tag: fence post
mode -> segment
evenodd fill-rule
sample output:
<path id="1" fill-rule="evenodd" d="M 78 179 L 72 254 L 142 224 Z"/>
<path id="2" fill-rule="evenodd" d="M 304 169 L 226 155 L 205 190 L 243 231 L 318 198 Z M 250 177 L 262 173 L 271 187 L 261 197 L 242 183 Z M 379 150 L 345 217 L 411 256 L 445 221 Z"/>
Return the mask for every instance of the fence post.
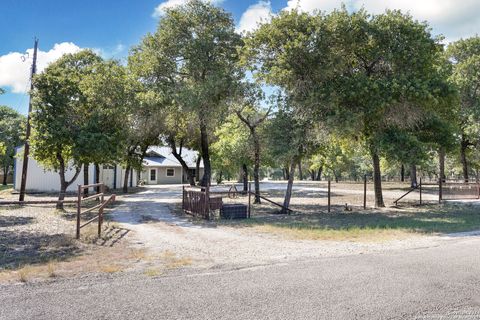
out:
<path id="1" fill-rule="evenodd" d="M 248 193 L 248 218 L 250 218 L 251 214 L 251 182 L 249 182 Z"/>
<path id="2" fill-rule="evenodd" d="M 331 208 L 331 180 L 329 177 L 328 182 L 328 189 L 327 193 L 328 197 L 328 201 L 327 212 L 330 212 Z"/>
<path id="3" fill-rule="evenodd" d="M 439 180 L 439 203 L 441 203 L 442 199 L 442 179 L 444 178 L 440 177 Z"/>
<path id="4" fill-rule="evenodd" d="M 185 187 L 186 186 L 182 185 L 182 209 L 184 212 L 185 208 Z"/>
<path id="5" fill-rule="evenodd" d="M 206 220 L 210 220 L 210 214 L 209 197 L 209 183 L 207 183 L 205 190 L 205 210 L 206 212 L 205 217 L 208 219 Z"/>
<path id="6" fill-rule="evenodd" d="M 81 195 L 82 189 L 81 185 L 78 185 L 77 202 L 77 206 L 76 225 L 76 239 L 79 239 L 80 237 L 80 222 L 81 204 Z"/>
<path id="7" fill-rule="evenodd" d="M 422 177 L 420 177 L 419 192 L 420 201 L 420 205 L 422 205 Z"/>
<path id="8" fill-rule="evenodd" d="M 366 205 L 367 193 L 367 175 L 364 175 L 364 189 L 363 206 L 364 210 L 366 209 Z"/>
<path id="9" fill-rule="evenodd" d="M 476 180 L 477 192 L 477 199 L 480 199 L 480 187 L 478 178 L 478 176 Z"/>
<path id="10" fill-rule="evenodd" d="M 101 208 L 99 209 L 98 224 L 98 238 L 100 238 L 101 234 L 101 229 L 103 222 L 103 208 Z"/>

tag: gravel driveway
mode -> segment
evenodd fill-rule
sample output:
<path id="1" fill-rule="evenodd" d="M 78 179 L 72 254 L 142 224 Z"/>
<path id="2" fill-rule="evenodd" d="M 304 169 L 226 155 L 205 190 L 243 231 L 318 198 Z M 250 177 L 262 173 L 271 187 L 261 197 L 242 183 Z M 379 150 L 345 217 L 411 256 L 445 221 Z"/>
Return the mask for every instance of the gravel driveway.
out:
<path id="1" fill-rule="evenodd" d="M 145 248 L 151 255 L 159 255 L 166 251 L 173 252 L 178 256 L 192 259 L 194 267 L 211 268 L 219 268 L 223 267 L 232 268 L 302 260 L 314 258 L 342 256 L 355 254 L 376 253 L 415 248 L 435 247 L 454 238 L 449 236 L 413 236 L 407 239 L 375 242 L 325 241 L 287 239 L 275 234 L 257 232 L 247 227 L 241 228 L 203 224 L 199 225 L 191 223 L 188 218 L 176 216 L 171 213 L 171 206 L 181 202 L 181 186 L 150 186 L 144 191 L 134 194 L 124 196 L 121 203 L 112 213 L 112 219 L 133 231 L 130 240 L 138 246 Z"/>

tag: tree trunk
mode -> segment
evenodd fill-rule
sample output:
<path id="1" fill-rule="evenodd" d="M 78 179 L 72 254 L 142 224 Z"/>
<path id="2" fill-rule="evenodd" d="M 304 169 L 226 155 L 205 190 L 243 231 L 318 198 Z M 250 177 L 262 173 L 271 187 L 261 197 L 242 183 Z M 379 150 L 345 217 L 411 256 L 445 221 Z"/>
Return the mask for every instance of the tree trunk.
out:
<path id="1" fill-rule="evenodd" d="M 243 192 L 246 193 L 248 192 L 248 169 L 246 164 L 243 164 L 242 167 L 242 174 L 243 188 Z"/>
<path id="2" fill-rule="evenodd" d="M 372 160 L 373 162 L 374 183 L 375 203 L 375 207 L 385 207 L 383 199 L 381 180 L 380 160 L 377 152 L 375 151 L 371 151 Z"/>
<path id="3" fill-rule="evenodd" d="M 77 167 L 74 175 L 70 181 L 66 181 L 65 174 L 65 163 L 63 158 L 61 154 L 57 152 L 56 157 L 59 163 L 59 168 L 58 172 L 60 177 L 60 191 L 58 201 L 56 207 L 56 209 L 61 210 L 65 209 L 64 208 L 63 202 L 59 202 L 65 200 L 66 191 L 69 185 L 75 181 L 80 173 L 81 169 L 80 167 Z"/>
<path id="4" fill-rule="evenodd" d="M 202 157 L 199 154 L 198 157 L 196 161 L 196 167 L 195 178 L 197 182 L 200 181 L 200 165 Z"/>
<path id="5" fill-rule="evenodd" d="M 405 169 L 404 164 L 401 164 L 400 173 L 400 178 L 401 182 L 404 182 L 405 180 Z"/>
<path id="6" fill-rule="evenodd" d="M 286 177 L 286 172 L 285 168 L 282 168 L 282 176 L 283 180 L 287 180 Z"/>
<path id="7" fill-rule="evenodd" d="M 96 163 L 94 164 L 95 168 L 95 183 L 101 183 L 99 182 L 100 172 L 100 167 L 98 163 Z M 100 193 L 100 188 L 98 185 L 96 188 L 96 193 Z"/>
<path id="8" fill-rule="evenodd" d="M 290 171 L 288 167 L 285 167 L 284 170 L 284 174 L 285 172 L 284 176 L 284 180 L 289 180 L 290 178 Z"/>
<path id="9" fill-rule="evenodd" d="M 290 173 L 287 185 L 287 188 L 283 204 L 284 208 L 282 208 L 280 212 L 283 214 L 287 214 L 288 210 L 285 209 L 290 207 L 289 206 L 290 202 L 291 199 L 293 186 L 294 178 L 294 173 L 296 164 L 296 160 L 292 160 L 290 167 Z"/>
<path id="10" fill-rule="evenodd" d="M 301 160 L 298 161 L 299 178 L 300 181 L 303 180 L 303 174 Z"/>
<path id="11" fill-rule="evenodd" d="M 323 166 L 319 166 L 321 167 L 318 169 L 317 177 L 317 181 L 321 181 L 321 177 L 323 169 Z"/>
<path id="12" fill-rule="evenodd" d="M 60 187 L 60 191 L 58 199 L 59 201 L 56 206 L 56 209 L 60 210 L 64 210 L 64 207 L 63 202 L 59 202 L 61 201 L 63 201 L 65 198 L 66 191 L 68 186 L 65 181 L 65 174 L 64 170 L 59 170 L 60 180 L 61 180 Z"/>
<path id="13" fill-rule="evenodd" d="M 310 170 L 310 177 L 312 181 L 315 181 L 315 170 Z"/>
<path id="14" fill-rule="evenodd" d="M 412 188 L 417 187 L 418 183 L 417 182 L 417 171 L 416 166 L 415 164 L 411 164 L 410 170 L 410 174 L 411 186 Z"/>
<path id="15" fill-rule="evenodd" d="M 469 145 L 464 134 L 462 134 L 461 141 L 461 148 L 460 152 L 462 167 L 463 175 L 465 183 L 466 181 L 467 183 L 469 179 L 468 164 L 466 156 L 466 152 L 468 148 L 468 144 Z"/>
<path id="16" fill-rule="evenodd" d="M 123 185 L 123 192 L 126 193 L 128 192 L 128 181 L 130 173 L 130 168 L 131 168 L 129 164 L 127 164 L 127 166 L 125 170 L 124 180 Z"/>
<path id="17" fill-rule="evenodd" d="M 4 174 L 2 184 L 6 186 L 7 184 L 7 179 L 9 171 L 9 167 L 8 164 L 5 168 L 4 166 L 3 172 Z"/>
<path id="18" fill-rule="evenodd" d="M 446 178 L 445 173 L 445 150 L 442 146 L 439 150 L 439 179 L 442 179 L 440 180 L 445 181 Z"/>
<path id="19" fill-rule="evenodd" d="M 260 184 L 259 179 L 260 179 L 259 175 L 260 165 L 260 142 L 256 133 L 254 130 L 250 130 L 253 138 L 254 146 L 254 167 L 253 171 L 255 194 L 254 204 L 259 204 L 261 203 L 260 196 Z"/>
<path id="20" fill-rule="evenodd" d="M 186 173 L 190 186 L 195 186 L 194 176 L 193 175 L 184 159 L 183 159 L 181 155 L 183 144 L 182 142 L 180 145 L 180 152 L 181 153 L 177 152 L 175 141 L 171 137 L 169 140 L 169 144 L 172 151 L 172 154 L 182 166 L 184 172 Z M 182 179 L 183 181 L 183 176 Z"/>
<path id="21" fill-rule="evenodd" d="M 334 171 L 336 170 L 332 170 L 336 184 L 337 183 L 339 182 L 338 174 Z"/>
<path id="22" fill-rule="evenodd" d="M 83 166 L 83 177 L 84 185 L 88 185 L 89 183 L 89 175 L 88 168 L 89 170 L 89 165 L 88 163 L 84 163 Z M 85 188 L 83 193 L 84 197 L 87 197 L 88 195 L 88 188 Z"/>
<path id="23" fill-rule="evenodd" d="M 218 176 L 217 179 L 217 184 L 221 184 L 223 181 L 223 173 L 224 172 L 220 171 Z"/>
<path id="24" fill-rule="evenodd" d="M 211 183 L 211 166 L 209 152 L 209 145 L 207 129 L 206 125 L 203 123 L 203 119 L 201 119 L 200 131 L 201 137 L 201 152 L 204 164 L 204 172 L 200 185 L 203 186 L 209 186 Z"/>

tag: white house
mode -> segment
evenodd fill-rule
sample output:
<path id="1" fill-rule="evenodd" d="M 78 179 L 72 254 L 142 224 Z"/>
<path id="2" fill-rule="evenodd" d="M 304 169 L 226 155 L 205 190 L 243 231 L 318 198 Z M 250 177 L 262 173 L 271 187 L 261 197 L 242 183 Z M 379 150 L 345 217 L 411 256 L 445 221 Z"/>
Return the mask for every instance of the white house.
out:
<path id="1" fill-rule="evenodd" d="M 187 181 L 186 175 L 183 171 L 182 167 L 172 154 L 170 149 L 165 147 L 152 147 L 148 151 L 143 164 L 143 170 L 139 173 L 135 170 L 131 170 L 129 177 L 129 187 L 137 186 L 139 177 L 146 184 L 180 184 Z M 33 158 L 29 156 L 27 184 L 26 187 L 27 191 L 46 192 L 57 192 L 60 188 L 59 176 L 57 172 L 46 170 Z M 122 188 L 126 170 L 119 165 L 100 165 L 99 181 L 105 183 L 106 186 L 112 189 Z M 23 150 L 23 146 L 17 148 L 14 166 L 14 189 L 19 191 L 21 180 L 23 161 L 22 154 Z M 79 184 L 90 184 L 95 183 L 95 167 L 92 163 L 89 167 L 89 181 L 85 182 L 83 176 L 83 169 L 73 183 L 68 187 L 67 191 L 76 191 Z M 195 174 L 196 166 L 197 152 L 183 148 L 182 155 L 192 173 Z M 70 169 L 66 173 L 66 179 L 69 180 L 74 176 L 74 171 Z M 200 174 L 203 175 L 203 161 L 200 164 Z"/>

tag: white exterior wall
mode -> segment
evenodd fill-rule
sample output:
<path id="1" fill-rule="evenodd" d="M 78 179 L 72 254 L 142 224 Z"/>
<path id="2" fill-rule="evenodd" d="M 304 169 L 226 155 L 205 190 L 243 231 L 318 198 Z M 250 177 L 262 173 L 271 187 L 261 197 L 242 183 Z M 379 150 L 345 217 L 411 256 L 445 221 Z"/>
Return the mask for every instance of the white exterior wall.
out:
<path id="1" fill-rule="evenodd" d="M 60 189 L 60 178 L 58 172 L 45 170 L 36 160 L 29 156 L 28 166 L 26 190 L 32 192 L 58 192 Z M 108 169 L 104 170 L 102 165 L 100 165 L 99 181 L 104 183 L 109 188 L 115 188 L 113 185 L 114 179 L 114 169 Z M 23 165 L 23 157 L 15 157 L 14 176 L 14 189 L 19 190 L 21 182 L 22 169 Z M 83 173 L 83 166 L 77 178 L 66 190 L 76 192 L 79 184 L 84 184 Z M 116 188 L 120 188 L 123 186 L 123 182 L 125 171 L 121 166 L 117 166 Z M 89 165 L 89 179 L 88 184 L 93 184 L 95 180 L 95 166 L 92 164 Z M 133 187 L 137 186 L 137 172 L 133 169 L 133 175 L 129 177 L 129 188 L 130 186 L 130 182 Z M 74 170 L 69 169 L 66 173 L 66 178 L 68 182 L 74 175 Z M 21 154 L 22 149 L 18 149 L 16 154 Z"/>
<path id="2" fill-rule="evenodd" d="M 54 171 L 49 171 L 40 166 L 35 159 L 29 156 L 26 189 L 27 191 L 48 192 L 58 192 L 60 189 L 60 177 L 58 173 Z M 14 182 L 14 189 L 19 190 L 20 188 L 23 164 L 23 157 L 18 157 L 15 159 Z M 77 184 L 83 184 L 83 167 L 82 170 L 75 181 L 67 188 L 67 191 L 77 191 Z M 94 165 L 89 165 L 89 183 L 93 183 L 94 175 Z M 68 182 L 74 175 L 75 171 L 70 169 L 66 171 L 65 175 Z"/>

